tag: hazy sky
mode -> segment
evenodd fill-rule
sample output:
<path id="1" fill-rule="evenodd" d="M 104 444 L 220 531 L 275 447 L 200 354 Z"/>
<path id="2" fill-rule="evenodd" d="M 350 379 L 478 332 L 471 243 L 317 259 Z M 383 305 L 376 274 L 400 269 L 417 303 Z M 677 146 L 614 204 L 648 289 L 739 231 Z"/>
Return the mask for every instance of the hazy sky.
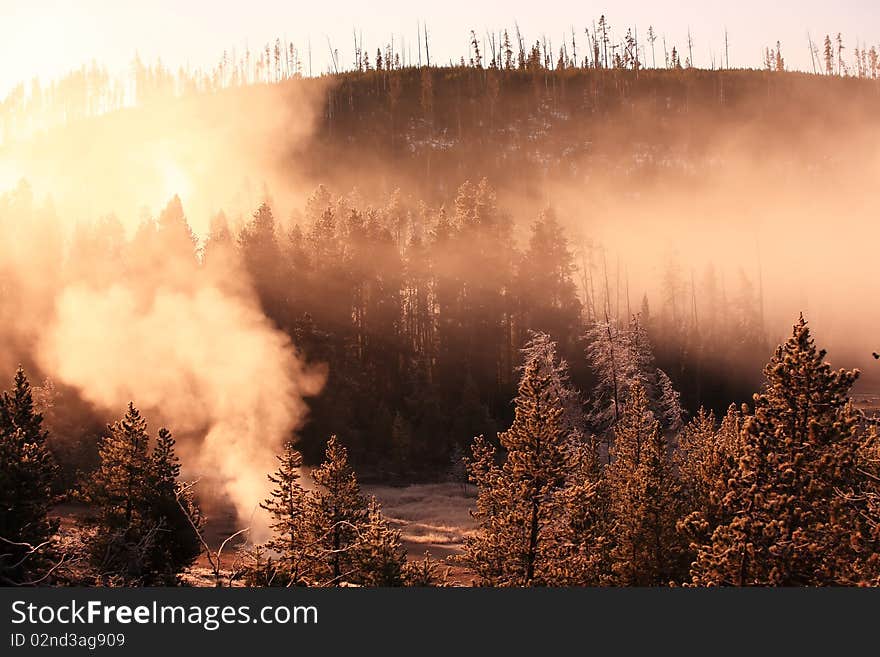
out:
<path id="1" fill-rule="evenodd" d="M 684 52 L 688 26 L 693 34 L 695 65 L 708 67 L 713 53 L 718 62 L 723 50 L 723 28 L 729 31 L 731 66 L 760 66 L 762 49 L 780 39 L 789 68 L 811 69 L 806 32 L 818 41 L 826 33 L 842 32 L 849 54 L 857 42 L 880 43 L 880 2 L 876 0 L 777 0 L 742 0 L 722 2 L 707 0 L 631 0 L 626 3 L 475 2 L 468 0 L 424 3 L 402 0 L 311 2 L 252 0 L 237 2 L 210 0 L 0 0 L 0 98 L 17 82 L 35 77 L 55 77 L 93 58 L 115 73 L 123 70 L 137 51 L 146 61 L 160 57 L 169 65 L 207 66 L 218 60 L 224 49 L 258 48 L 278 36 L 295 42 L 303 51 L 311 38 L 314 72 L 326 71 L 329 38 L 346 65 L 353 59 L 352 30 L 358 28 L 371 52 L 394 36 L 397 44 L 402 36 L 416 59 L 416 21 L 428 22 L 432 59 L 444 63 L 467 52 L 470 28 L 482 36 L 487 29 L 511 27 L 516 19 L 528 41 L 546 34 L 557 49 L 563 35 L 573 25 L 578 36 L 602 13 L 606 14 L 615 36 L 623 35 L 629 26 L 636 26 L 642 43 L 649 25 Z M 662 40 L 655 44 L 662 59 Z"/>

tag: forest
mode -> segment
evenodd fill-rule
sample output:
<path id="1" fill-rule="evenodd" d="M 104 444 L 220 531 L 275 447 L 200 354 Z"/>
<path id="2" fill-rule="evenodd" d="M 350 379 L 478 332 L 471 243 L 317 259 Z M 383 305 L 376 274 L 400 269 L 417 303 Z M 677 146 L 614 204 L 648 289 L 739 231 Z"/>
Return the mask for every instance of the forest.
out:
<path id="1" fill-rule="evenodd" d="M 687 47 L 657 54 L 653 29 L 645 47 L 630 32 L 618 44 L 607 37 L 603 20 L 558 47 L 505 31 L 473 40 L 468 56 L 442 67 L 383 46 L 369 56 L 356 36 L 354 64 L 315 78 L 304 74 L 303 53 L 280 40 L 255 56 L 226 56 L 213 72 L 176 72 L 137 63 L 134 98 L 95 68 L 47 88 L 17 89 L 1 106 L 0 184 L 8 170 L 17 174 L 0 200 L 0 372 L 7 384 L 0 402 L 0 579 L 3 585 L 448 586 L 880 585 L 880 441 L 874 409 L 879 379 L 871 297 L 876 228 L 866 227 L 880 131 L 877 49 L 860 46 L 848 61 L 840 34 L 811 50 L 815 74 L 787 72 L 780 43 L 768 49 L 761 69 L 697 68 Z M 438 559 L 408 540 L 406 521 L 388 514 L 382 493 L 440 484 L 459 490 L 471 516 L 460 541 Z"/>

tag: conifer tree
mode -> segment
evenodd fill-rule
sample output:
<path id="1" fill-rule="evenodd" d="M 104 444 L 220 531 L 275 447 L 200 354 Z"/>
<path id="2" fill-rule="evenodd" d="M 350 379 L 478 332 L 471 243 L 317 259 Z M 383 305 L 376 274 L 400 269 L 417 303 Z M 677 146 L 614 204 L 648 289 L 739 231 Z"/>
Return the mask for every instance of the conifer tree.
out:
<path id="1" fill-rule="evenodd" d="M 817 349 L 802 315 L 788 340 L 779 346 L 764 371 L 767 381 L 763 392 L 754 396 L 755 413 L 744 421 L 742 454 L 720 511 L 729 519 L 716 528 L 708 542 L 700 547 L 691 571 L 693 582 L 699 585 L 814 585 L 858 583 L 859 556 L 856 547 L 867 530 L 863 519 L 840 492 L 853 490 L 859 484 L 857 418 L 847 396 L 859 372 L 833 369 L 824 361 L 825 352 Z"/>
<path id="2" fill-rule="evenodd" d="M 573 276 L 575 269 L 573 258 L 561 225 L 551 209 L 543 212 L 538 220 L 532 225 L 528 248 L 521 261 L 518 273 L 517 287 L 523 325 L 529 329 L 547 331 L 558 343 L 565 354 L 574 344 L 581 326 L 581 305 L 578 299 Z"/>
<path id="3" fill-rule="evenodd" d="M 43 429 L 42 416 L 35 411 L 31 387 L 23 371 L 20 367 L 16 373 L 12 390 L 0 395 L 0 583 L 15 584 L 31 581 L 44 569 L 51 552 L 51 541 L 58 523 L 46 517 L 52 502 L 51 489 L 56 467 L 47 446 L 48 432 Z"/>
<path id="4" fill-rule="evenodd" d="M 676 528 L 680 513 L 680 489 L 674 475 L 667 442 L 658 422 L 650 411 L 645 391 L 635 384 L 631 390 L 621 418 L 614 430 L 613 460 L 607 468 L 610 509 L 613 519 L 612 542 L 612 583 L 624 586 L 658 586 L 679 580 L 685 572 L 683 544 Z"/>
<path id="5" fill-rule="evenodd" d="M 311 495 L 307 517 L 312 553 L 311 575 L 316 582 L 327 585 L 338 586 L 344 582 L 356 579 L 358 572 L 356 554 L 362 531 L 369 516 L 368 502 L 361 493 L 355 474 L 349 463 L 346 448 L 340 444 L 336 436 L 331 436 L 327 443 L 324 460 L 320 466 L 312 472 L 312 478 L 319 488 Z"/>
<path id="6" fill-rule="evenodd" d="M 824 47 L 823 52 L 826 75 L 833 75 L 834 58 L 831 39 L 829 35 L 826 34 L 824 41 Z"/>
<path id="7" fill-rule="evenodd" d="M 274 473 L 267 476 L 274 486 L 269 496 L 260 506 L 269 512 L 272 519 L 271 528 L 274 536 L 266 543 L 266 547 L 276 553 L 287 582 L 296 585 L 303 583 L 308 563 L 309 538 L 305 521 L 307 506 L 306 492 L 299 483 L 300 476 L 299 471 L 302 466 L 302 454 L 288 442 L 282 454 L 277 456 L 280 465 Z"/>
<path id="8" fill-rule="evenodd" d="M 137 513 L 139 497 L 147 490 L 150 471 L 147 428 L 146 421 L 135 407 L 133 403 L 129 403 L 125 417 L 109 427 L 109 432 L 102 440 L 99 449 L 100 467 L 93 477 L 91 494 L 94 501 L 100 505 L 103 516 L 103 523 L 108 526 L 128 525 Z"/>
<path id="9" fill-rule="evenodd" d="M 194 562 L 200 551 L 198 532 L 201 517 L 192 499 L 177 483 L 180 467 L 174 451 L 174 439 L 167 430 L 161 429 L 154 450 L 150 452 L 146 421 L 130 402 L 125 417 L 110 426 L 99 447 L 100 467 L 93 475 L 87 494 L 88 499 L 100 508 L 100 523 L 90 541 L 92 559 L 102 579 L 129 584 L 173 583 L 181 570 Z"/>
<path id="10" fill-rule="evenodd" d="M 692 542 L 694 549 L 707 541 L 717 526 L 732 519 L 726 512 L 726 498 L 730 490 L 730 481 L 736 471 L 742 450 L 741 430 L 743 413 L 731 404 L 722 422 L 717 428 L 713 414 L 702 409 L 682 431 L 675 457 L 680 482 L 682 486 L 683 506 L 687 513 L 678 527 Z"/>
<path id="11" fill-rule="evenodd" d="M 589 418 L 593 430 L 599 434 L 605 434 L 619 419 L 633 385 L 642 388 L 649 402 L 649 408 L 664 429 L 675 430 L 680 428 L 683 415 L 679 396 L 667 374 L 657 367 L 649 337 L 639 314 L 632 316 L 628 330 L 620 330 L 613 321 L 596 322 L 587 332 L 587 356 L 597 379 L 592 396 L 592 407 Z"/>
<path id="12" fill-rule="evenodd" d="M 854 542 L 858 557 L 855 566 L 856 573 L 854 578 L 859 585 L 880 586 L 880 434 L 875 423 L 868 428 L 859 452 L 859 467 L 862 479 L 858 488 L 850 493 L 846 497 L 865 521 L 865 526 Z"/>
<path id="13" fill-rule="evenodd" d="M 568 363 L 557 355 L 557 345 L 546 332 L 530 331 L 528 340 L 521 350 L 524 364 L 520 369 L 522 373 L 530 362 L 538 366 L 540 374 L 548 376 L 549 388 L 547 392 L 550 397 L 557 400 L 563 409 L 562 420 L 564 429 L 570 440 L 585 440 L 585 427 L 586 421 L 583 401 L 580 394 L 570 381 Z"/>
<path id="14" fill-rule="evenodd" d="M 400 530 L 392 528 L 386 518 L 382 515 L 380 506 L 374 497 L 368 501 L 366 517 L 360 530 L 359 541 L 354 553 L 359 575 L 356 581 L 363 586 L 380 587 L 401 586 L 404 582 L 404 570 L 406 563 L 406 556 L 401 541 Z"/>
<path id="15" fill-rule="evenodd" d="M 527 586 L 556 584 L 577 579 L 577 575 L 567 569 L 566 557 L 572 553 L 571 530 L 577 524 L 572 518 L 574 498 L 585 501 L 591 498 L 595 483 L 587 479 L 581 450 L 565 420 L 566 409 L 560 397 L 558 367 L 553 350 L 526 361 L 516 399 L 515 419 L 512 426 L 497 437 L 506 454 L 502 465 L 497 462 L 497 450 L 481 436 L 475 440 L 470 468 L 471 478 L 479 489 L 476 509 L 473 514 L 478 524 L 478 532 L 466 540 L 464 560 L 473 568 L 482 584 L 496 586 Z M 588 516 L 579 510 L 583 519 Z"/>
<path id="16" fill-rule="evenodd" d="M 150 456 L 150 483 L 148 511 L 162 528 L 156 543 L 157 552 L 154 558 L 157 563 L 157 576 L 167 583 L 174 583 L 179 572 L 193 564 L 201 551 L 201 542 L 198 533 L 203 523 L 203 518 L 190 490 L 179 483 L 180 463 L 175 451 L 176 442 L 168 428 L 160 428 Z"/>

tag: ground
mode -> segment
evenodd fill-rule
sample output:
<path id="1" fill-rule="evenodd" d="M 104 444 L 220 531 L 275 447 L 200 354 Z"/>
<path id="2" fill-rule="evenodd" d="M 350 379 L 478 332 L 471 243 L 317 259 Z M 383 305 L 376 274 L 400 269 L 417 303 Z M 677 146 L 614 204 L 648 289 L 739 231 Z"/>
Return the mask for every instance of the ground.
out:
<path id="1" fill-rule="evenodd" d="M 469 584 L 472 580 L 471 574 L 459 565 L 445 563 L 447 558 L 460 552 L 464 537 L 473 530 L 474 524 L 469 512 L 475 505 L 476 490 L 473 486 L 457 483 L 417 484 L 400 487 L 373 485 L 363 486 L 363 493 L 376 497 L 382 506 L 383 513 L 396 528 L 400 529 L 408 559 L 421 560 L 427 551 L 431 558 L 441 562 L 441 572 L 448 570 L 447 576 L 450 584 Z M 203 532 L 206 540 L 215 553 L 225 539 L 240 529 L 233 511 L 211 513 Z M 75 533 L 77 528 L 89 514 L 87 505 L 68 503 L 55 507 L 55 514 L 61 518 L 62 533 Z M 211 565 L 204 552 L 184 578 L 185 583 L 194 586 L 214 586 L 214 579 Z M 236 552 L 243 542 L 237 539 L 228 543 L 221 554 L 221 568 L 225 572 L 232 568 L 237 558 Z"/>
<path id="2" fill-rule="evenodd" d="M 473 577 L 467 570 L 456 564 L 446 564 L 448 557 L 460 553 L 464 537 L 474 529 L 474 522 L 470 515 L 470 509 L 474 508 L 476 491 L 473 486 L 456 483 L 418 484 L 400 487 L 377 485 L 362 486 L 364 494 L 375 496 L 382 506 L 383 512 L 395 528 L 399 528 L 408 559 L 421 560 L 427 551 L 431 558 L 441 562 L 441 572 L 445 572 L 450 584 L 471 584 Z M 224 540 L 240 528 L 233 513 L 229 511 L 211 515 L 203 533 L 210 546 L 216 551 Z M 214 586 L 214 580 L 210 563 L 204 552 L 185 578 L 186 583 L 196 586 Z M 237 540 L 227 544 L 221 555 L 223 571 L 232 568 L 236 559 L 236 549 L 243 543 Z"/>

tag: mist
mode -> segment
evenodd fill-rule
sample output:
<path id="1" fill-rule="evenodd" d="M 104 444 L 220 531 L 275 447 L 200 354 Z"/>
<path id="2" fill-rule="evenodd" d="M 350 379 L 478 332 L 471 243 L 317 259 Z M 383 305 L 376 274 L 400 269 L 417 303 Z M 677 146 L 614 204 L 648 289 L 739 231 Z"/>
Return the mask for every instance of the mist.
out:
<path id="1" fill-rule="evenodd" d="M 309 362 L 284 330 L 268 318 L 246 269 L 231 250 L 203 261 L 197 255 L 211 233 L 211 222 L 222 210 L 235 234 L 264 200 L 272 206 L 280 239 L 302 219 L 308 197 L 323 183 L 340 199 L 356 188 L 362 211 L 382 206 L 397 189 L 411 218 L 424 200 L 429 212 L 452 206 L 459 184 L 487 176 L 522 245 L 537 214 L 551 206 L 569 232 L 573 250 L 594 245 L 592 265 L 613 291 L 620 316 L 640 309 L 643 293 L 658 314 L 676 294 L 681 314 L 697 324 L 706 311 L 704 287 L 709 271 L 732 299 L 746 280 L 759 298 L 771 346 L 785 335 L 799 312 L 804 312 L 835 365 L 864 367 L 866 386 L 877 380 L 869 354 L 878 348 L 875 257 L 880 239 L 874 184 L 880 171 L 880 134 L 875 90 L 793 76 L 789 96 L 730 81 L 728 106 L 681 85 L 623 102 L 623 108 L 593 106 L 587 120 L 565 106 L 585 98 L 571 87 L 552 110 L 555 123 L 528 136 L 536 117 L 548 117 L 545 93 L 529 80 L 502 88 L 496 120 L 518 126 L 472 145 L 469 131 L 486 131 L 486 112 L 435 85 L 433 119 L 424 118 L 424 76 L 405 77 L 400 101 L 389 104 L 387 88 L 372 80 L 294 80 L 161 100 L 55 128 L 29 141 L 7 144 L 0 153 L 0 189 L 9 190 L 0 203 L 0 227 L 8 237 L 0 247 L 0 264 L 5 288 L 0 365 L 5 373 L 21 362 L 74 389 L 107 420 L 121 415 L 130 399 L 147 415 L 153 430 L 166 424 L 177 436 L 186 477 L 200 479 L 207 496 L 231 502 L 241 522 L 251 524 L 278 450 L 310 420 L 305 398 L 319 394 L 328 373 L 320 362 Z M 111 241 L 118 262 L 83 257 L 88 241 Z M 440 102 L 465 104 L 464 119 L 440 108 Z M 481 75 L 473 82 L 477 98 L 490 78 Z"/>
<path id="2" fill-rule="evenodd" d="M 18 363 L 26 364 L 35 380 L 37 374 L 71 387 L 109 423 L 122 415 L 131 400 L 149 420 L 151 433 L 166 425 L 176 437 L 186 479 L 199 479 L 198 493 L 207 510 L 232 505 L 241 523 L 251 526 L 255 540 L 263 535 L 266 519 L 255 510 L 268 491 L 266 474 L 275 468 L 275 455 L 307 419 L 304 396 L 318 394 L 326 375 L 320 365 L 307 365 L 286 334 L 273 326 L 262 311 L 246 272 L 232 252 L 213 252 L 210 265 L 199 266 L 197 236 L 206 236 L 210 217 L 220 209 L 249 213 L 270 187 L 281 188 L 277 161 L 310 133 L 315 111 L 308 95 L 258 88 L 245 99 L 229 93 L 221 99 L 189 98 L 84 122 L 3 151 L 1 171 L 17 182 L 0 200 L 0 227 L 8 238 L 0 248 L 0 270 L 4 282 L 1 365 L 6 376 Z"/>

